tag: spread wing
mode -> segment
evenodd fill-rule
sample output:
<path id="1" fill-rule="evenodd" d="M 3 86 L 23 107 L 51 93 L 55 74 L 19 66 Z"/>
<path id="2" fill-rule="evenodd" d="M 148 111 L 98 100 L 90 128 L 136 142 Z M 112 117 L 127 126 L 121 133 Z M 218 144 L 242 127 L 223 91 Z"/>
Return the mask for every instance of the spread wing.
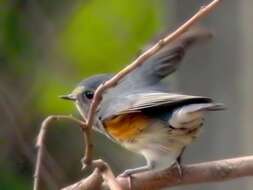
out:
<path id="1" fill-rule="evenodd" d="M 169 44 L 164 47 L 159 51 L 148 59 L 141 66 L 130 73 L 119 83 L 117 88 L 122 89 L 126 88 L 130 89 L 137 89 L 155 84 L 165 77 L 176 71 L 178 67 L 186 52 L 190 47 L 198 42 L 202 41 L 211 37 L 211 33 L 203 28 L 194 28 L 184 34 L 179 38 L 174 41 L 174 42 Z"/>
<path id="2" fill-rule="evenodd" d="M 209 31 L 199 28 L 188 31 L 172 43 L 167 45 L 151 57 L 143 64 L 130 73 L 125 77 L 113 88 L 108 89 L 102 100 L 99 112 L 100 118 L 103 119 L 120 114 L 133 112 L 137 112 L 143 109 L 152 108 L 150 107 L 169 106 L 176 105 L 183 102 L 192 101 L 212 101 L 208 98 L 166 93 L 162 93 L 162 91 L 167 91 L 167 87 L 162 86 L 160 82 L 163 78 L 172 73 L 177 69 L 180 62 L 184 56 L 186 51 L 190 46 L 211 36 Z"/>
<path id="3" fill-rule="evenodd" d="M 166 109 L 173 108 L 184 105 L 196 103 L 211 103 L 212 101 L 210 98 L 198 96 L 192 96 L 179 94 L 167 93 L 155 92 L 151 92 L 149 93 L 141 93 L 125 95 L 118 97 L 113 97 L 113 99 L 107 99 L 108 102 L 105 101 L 104 104 L 99 111 L 99 116 L 101 120 L 107 119 L 117 115 L 123 114 L 143 111 L 149 109 L 156 109 L 154 108 L 162 109 Z M 223 106 L 217 104 L 217 105 L 217 109 L 221 108 L 222 110 Z"/>

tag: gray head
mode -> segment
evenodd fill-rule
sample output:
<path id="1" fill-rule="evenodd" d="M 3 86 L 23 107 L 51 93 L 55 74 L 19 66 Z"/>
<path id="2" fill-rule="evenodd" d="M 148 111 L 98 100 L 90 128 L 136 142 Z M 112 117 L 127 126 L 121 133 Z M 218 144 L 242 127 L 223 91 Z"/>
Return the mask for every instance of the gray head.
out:
<path id="1" fill-rule="evenodd" d="M 98 74 L 100 75 L 95 75 L 81 81 L 70 94 L 61 96 L 59 97 L 66 100 L 70 100 L 75 102 L 78 109 L 81 113 L 86 112 L 91 102 L 95 91 L 98 87 L 98 86 L 111 78 L 113 76 L 110 74 Z"/>

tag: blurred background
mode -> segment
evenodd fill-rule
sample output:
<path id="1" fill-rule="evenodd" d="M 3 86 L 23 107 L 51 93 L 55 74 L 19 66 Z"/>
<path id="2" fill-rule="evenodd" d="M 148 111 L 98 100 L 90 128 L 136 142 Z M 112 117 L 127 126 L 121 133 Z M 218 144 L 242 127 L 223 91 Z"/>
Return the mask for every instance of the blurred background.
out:
<path id="1" fill-rule="evenodd" d="M 66 102 L 59 99 L 58 95 L 69 93 L 79 81 L 88 76 L 98 73 L 115 72 L 131 62 L 142 47 L 157 34 L 164 31 L 172 31 L 198 10 L 200 6 L 211 2 L 204 0 L 109 0 L 105 1 L 99 0 L 0 0 L 0 150 L 0 190 L 14 190 L 32 189 L 32 178 L 36 153 L 34 145 L 41 121 L 47 116 L 53 114 L 73 114 L 79 116 L 71 102 Z M 253 65 L 252 61 L 253 57 L 253 27 L 251 23 L 253 19 L 253 0 L 224 0 L 219 7 L 203 20 L 202 25 L 214 31 L 216 37 L 200 48 L 195 48 L 188 53 L 177 73 L 169 77 L 172 91 L 195 95 L 203 95 L 212 97 L 218 101 L 226 104 L 228 111 L 212 113 L 208 116 L 202 135 L 196 142 L 189 146 L 183 158 L 183 163 L 195 163 L 212 160 L 253 154 L 253 128 L 252 124 L 253 108 Z M 48 152 L 43 167 L 43 189 L 57 189 L 74 182 L 88 174 L 80 170 L 80 160 L 82 156 L 83 140 L 79 128 L 69 123 L 58 122 L 55 127 L 50 129 L 47 141 Z M 114 144 L 104 137 L 96 133 L 95 137 L 95 158 L 102 158 L 110 163 L 115 173 L 143 164 L 143 158 L 129 152 Z M 243 178 L 229 182 L 206 184 L 174 188 L 175 189 L 209 190 L 252 189 L 252 179 Z"/>

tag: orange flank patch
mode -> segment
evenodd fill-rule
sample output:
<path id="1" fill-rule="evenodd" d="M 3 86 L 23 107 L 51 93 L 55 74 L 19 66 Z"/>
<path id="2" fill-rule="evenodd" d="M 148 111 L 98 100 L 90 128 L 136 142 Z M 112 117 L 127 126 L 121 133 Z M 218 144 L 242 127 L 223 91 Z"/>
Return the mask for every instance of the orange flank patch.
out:
<path id="1" fill-rule="evenodd" d="M 122 141 L 132 140 L 146 128 L 149 124 L 150 118 L 141 113 L 134 113 L 130 114 L 120 115 L 113 118 L 104 122 L 105 128 L 110 135 L 117 140 Z"/>

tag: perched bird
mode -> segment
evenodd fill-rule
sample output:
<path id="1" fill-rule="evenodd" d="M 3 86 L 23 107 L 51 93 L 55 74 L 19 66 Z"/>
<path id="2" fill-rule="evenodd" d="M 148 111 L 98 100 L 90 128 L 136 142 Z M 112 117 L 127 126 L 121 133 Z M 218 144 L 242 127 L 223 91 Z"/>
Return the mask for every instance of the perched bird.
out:
<path id="1" fill-rule="evenodd" d="M 179 162 L 180 157 L 186 146 L 192 142 L 198 135 L 201 127 L 203 124 L 204 114 L 209 111 L 224 110 L 223 104 L 214 103 L 211 98 L 206 97 L 185 95 L 169 92 L 168 86 L 162 79 L 176 71 L 186 51 L 191 45 L 210 37 L 210 33 L 206 30 L 202 29 L 196 29 L 185 33 L 173 43 L 166 46 L 146 60 L 145 63 L 127 75 L 114 87 L 107 90 L 103 96 L 96 113 L 95 122 L 93 128 L 127 149 L 140 154 L 144 156 L 146 160 L 146 165 L 141 167 L 125 170 L 121 176 L 127 176 L 136 173 L 153 169 L 156 170 L 163 169 L 164 166 L 169 167 Z M 97 87 L 113 76 L 109 74 L 96 75 L 84 80 L 68 95 L 62 96 L 62 98 L 74 101 L 77 108 L 82 115 L 86 115 Z"/>

